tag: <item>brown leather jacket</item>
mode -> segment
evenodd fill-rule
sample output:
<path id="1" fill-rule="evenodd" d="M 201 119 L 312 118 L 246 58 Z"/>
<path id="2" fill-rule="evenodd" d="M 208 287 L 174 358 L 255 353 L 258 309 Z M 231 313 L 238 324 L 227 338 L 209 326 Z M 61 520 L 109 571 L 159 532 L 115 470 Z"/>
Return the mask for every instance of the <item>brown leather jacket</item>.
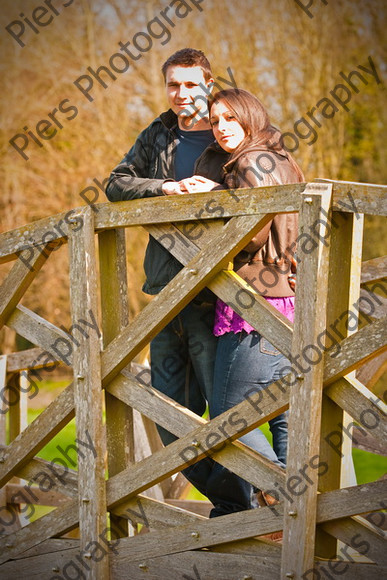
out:
<path id="1" fill-rule="evenodd" d="M 277 214 L 262 230 L 258 232 L 246 247 L 234 257 L 234 270 L 260 294 L 274 297 L 295 296 L 288 282 L 289 275 L 295 272 L 295 263 L 296 241 L 298 233 L 298 214 Z M 287 184 L 300 182 L 300 177 L 286 156 L 266 149 L 253 148 L 245 151 L 231 163 L 226 163 L 225 168 L 227 172 L 224 178 L 224 183 L 229 189 Z M 197 163 L 196 172 L 200 174 L 200 167 L 207 167 L 206 176 L 210 177 L 208 169 L 209 161 L 216 159 L 210 150 L 211 146 L 202 154 Z"/>

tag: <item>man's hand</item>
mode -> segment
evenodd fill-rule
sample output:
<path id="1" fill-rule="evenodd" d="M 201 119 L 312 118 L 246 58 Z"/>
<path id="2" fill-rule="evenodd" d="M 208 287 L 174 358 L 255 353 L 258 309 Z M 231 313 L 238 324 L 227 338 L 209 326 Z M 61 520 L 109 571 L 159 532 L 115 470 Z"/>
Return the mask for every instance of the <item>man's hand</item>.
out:
<path id="1" fill-rule="evenodd" d="M 186 193 L 186 191 L 183 191 L 179 183 L 174 181 L 169 181 L 162 184 L 162 190 L 165 195 L 177 195 Z"/>
<path id="2" fill-rule="evenodd" d="M 193 193 L 202 192 L 207 192 L 211 190 L 219 185 L 218 183 L 204 177 L 200 176 L 194 176 L 181 180 L 179 183 L 183 192 Z"/>

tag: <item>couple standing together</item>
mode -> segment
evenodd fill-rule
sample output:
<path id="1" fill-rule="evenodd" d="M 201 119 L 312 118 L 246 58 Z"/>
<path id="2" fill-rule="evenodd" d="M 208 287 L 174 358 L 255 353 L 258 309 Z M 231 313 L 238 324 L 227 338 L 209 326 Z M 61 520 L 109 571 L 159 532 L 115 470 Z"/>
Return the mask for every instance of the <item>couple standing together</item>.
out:
<path id="1" fill-rule="evenodd" d="M 229 89 L 217 92 L 206 101 L 213 82 L 210 64 L 202 51 L 187 48 L 175 52 L 162 67 L 170 109 L 159 116 L 140 134 L 130 151 L 112 173 L 106 191 L 109 201 L 119 201 L 230 188 L 266 186 L 302 182 L 303 174 L 293 159 L 282 147 L 279 131 L 271 125 L 266 110 L 256 97 L 243 89 Z M 235 312 L 205 288 L 151 341 L 151 385 L 201 417 L 208 402 L 211 419 L 244 400 L 245 392 L 263 389 L 282 376 L 287 359 Z M 290 275 L 294 261 L 287 249 L 294 247 L 297 236 L 297 214 L 277 214 L 234 259 L 234 270 L 292 322 L 294 315 L 294 283 Z M 213 505 L 210 518 L 255 507 L 256 501 L 253 486 L 208 457 L 182 470 L 185 476 Z M 184 266 L 150 236 L 144 263 L 146 278 L 143 291 L 154 295 L 161 291 Z M 239 439 L 281 467 L 285 466 L 287 446 L 287 418 L 285 412 L 268 421 L 273 437 L 273 449 L 258 427 Z M 159 433 L 165 446 L 177 438 L 159 426 Z"/>

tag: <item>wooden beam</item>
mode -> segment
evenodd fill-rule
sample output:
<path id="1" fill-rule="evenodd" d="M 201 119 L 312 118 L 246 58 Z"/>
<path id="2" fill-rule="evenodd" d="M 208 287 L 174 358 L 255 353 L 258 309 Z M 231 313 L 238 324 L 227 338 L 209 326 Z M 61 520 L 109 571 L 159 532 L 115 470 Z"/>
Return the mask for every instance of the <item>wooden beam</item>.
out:
<path id="1" fill-rule="evenodd" d="M 45 489 L 45 485 L 49 489 L 63 494 L 71 498 L 77 497 L 78 493 L 77 489 L 78 483 L 77 471 L 71 469 L 55 462 L 55 460 L 49 461 L 40 458 L 36 458 L 31 460 L 28 464 L 20 468 L 16 473 L 17 476 L 28 481 L 39 485 L 41 489 Z M 5 448 L 3 446 L 0 451 Z"/>
<path id="2" fill-rule="evenodd" d="M 212 546 L 228 542 L 234 540 L 250 538 L 282 530 L 283 505 L 279 505 L 274 508 L 263 508 L 230 514 L 219 518 L 214 518 L 176 527 L 170 530 L 165 529 L 141 536 L 122 539 L 120 546 L 120 556 L 126 563 L 140 561 L 151 553 L 153 557 Z M 383 482 L 374 483 L 321 494 L 318 498 L 317 509 L 317 523 L 354 515 L 360 512 L 368 511 L 367 506 L 373 505 L 372 509 L 376 510 L 382 501 L 387 499 L 387 489 Z M 311 565 L 313 569 L 314 559 Z"/>
<path id="3" fill-rule="evenodd" d="M 324 373 L 324 380 L 327 385 L 332 383 L 353 370 L 357 369 L 365 362 L 372 359 L 381 353 L 387 350 L 387 316 L 367 325 L 350 336 L 340 342 L 340 353 L 334 357 L 327 357 Z"/>
<path id="4" fill-rule="evenodd" d="M 312 567 L 314 561 L 318 471 L 312 471 L 309 475 L 309 486 L 304 483 L 300 475 L 319 455 L 319 445 L 323 384 L 324 360 L 322 352 L 317 348 L 318 338 L 325 329 L 329 263 L 329 243 L 327 239 L 329 233 L 321 216 L 321 209 L 327 214 L 331 205 L 332 185 L 309 184 L 304 192 L 299 215 L 299 242 L 297 250 L 298 263 L 295 315 L 292 348 L 292 360 L 308 361 L 308 366 L 302 366 L 297 375 L 297 384 L 290 390 L 289 403 L 288 443 L 287 465 L 286 469 L 288 486 L 295 482 L 296 496 L 284 499 L 284 535 L 282 552 L 281 577 L 291 577 L 297 580 L 301 579 L 305 571 Z M 303 246 L 300 240 L 316 229 L 319 240 L 323 239 L 325 243 L 316 243 Z"/>
<path id="5" fill-rule="evenodd" d="M 143 580 L 145 573 L 150 579 L 167 578 L 171 580 L 197 580 L 201 579 L 222 580 L 231 580 L 249 578 L 256 580 L 278 580 L 280 574 L 278 559 L 273 556 L 266 556 L 269 547 L 260 542 L 262 546 L 262 557 L 259 552 L 257 556 L 243 554 L 237 558 L 233 552 L 228 554 L 193 550 L 170 556 L 164 556 L 153 558 L 148 555 L 141 562 L 129 563 L 114 554 L 114 551 L 119 551 L 119 546 L 115 547 L 111 557 L 111 575 L 116 580 Z M 66 571 L 71 571 L 78 562 L 79 549 L 65 545 L 60 549 L 58 544 L 58 551 L 17 560 L 1 565 L 0 572 L 4 578 L 18 578 L 18 580 L 39 580 L 43 578 L 55 578 L 54 573 L 61 574 L 67 564 Z M 340 580 L 379 580 L 387 574 L 387 569 L 371 564 L 344 563 L 339 561 L 315 562 L 312 572 L 316 578 L 328 578 L 340 571 Z M 60 540 L 64 544 L 70 540 Z"/>
<path id="6" fill-rule="evenodd" d="M 370 525 L 368 521 L 360 517 L 356 516 L 354 517 L 335 520 L 322 524 L 322 528 L 331 535 L 332 535 L 359 553 L 381 566 L 387 567 L 387 535 L 381 531 L 376 531 L 374 527 Z"/>
<path id="7" fill-rule="evenodd" d="M 101 347 L 100 336 L 95 332 L 79 336 L 73 355 L 74 385 L 74 399 L 77 441 L 88 441 L 88 446 L 82 449 L 82 454 L 78 453 L 78 490 L 80 546 L 89 567 L 88 576 L 91 580 L 107 580 L 109 576 L 108 557 L 93 558 L 89 555 L 94 546 L 98 545 L 100 535 L 106 526 L 106 498 L 105 475 L 106 434 L 103 422 L 103 413 L 100 358 Z M 82 211 L 83 228 L 75 228 L 69 235 L 68 244 L 69 250 L 72 324 L 76 325 L 80 320 L 87 320 L 94 312 L 94 320 L 98 319 L 96 262 L 95 257 L 94 216 L 91 206 Z"/>
<path id="8" fill-rule="evenodd" d="M 325 394 L 339 406 L 350 414 L 353 419 L 360 423 L 361 429 L 366 431 L 370 434 L 382 444 L 386 442 L 387 438 L 387 405 L 355 378 L 350 377 L 340 379 L 332 385 L 325 389 Z M 336 433 L 338 429 L 341 433 L 342 424 L 338 423 L 332 423 L 331 426 Z M 349 437 L 347 431 L 341 438 Z"/>
<path id="9" fill-rule="evenodd" d="M 107 347 L 110 342 L 122 331 L 129 322 L 129 313 L 126 258 L 125 230 L 107 230 L 100 233 L 98 237 L 100 277 L 100 286 L 102 310 L 102 322 L 103 348 Z M 133 410 L 105 390 L 106 427 L 108 471 L 109 478 L 127 467 L 130 461 L 134 461 L 134 435 Z M 120 535 L 128 535 L 129 530 L 128 523 L 120 518 L 115 522 L 115 514 L 111 514 L 112 523 L 120 531 Z"/>
<path id="10" fill-rule="evenodd" d="M 20 484 L 13 483 L 9 483 L 5 486 L 7 501 L 8 503 L 27 504 L 58 507 L 57 506 L 62 505 L 69 501 L 69 498 L 62 494 L 52 490 L 47 490 L 41 489 L 37 486 L 24 486 Z"/>
<path id="11" fill-rule="evenodd" d="M 72 364 L 73 342 L 69 339 L 69 335 L 64 331 L 29 309 L 21 305 L 18 305 L 8 319 L 7 326 L 31 342 L 43 348 L 45 357 L 44 364 L 51 364 L 59 359 L 68 366 Z M 38 372 L 34 374 L 38 377 Z"/>
<path id="12" fill-rule="evenodd" d="M 32 247 L 22 252 L 6 278 L 0 286 L 0 328 L 2 328 L 26 291 L 31 284 L 51 253 L 53 246 L 45 245 L 42 249 L 42 253 L 36 248 Z"/>
<path id="13" fill-rule="evenodd" d="M 128 561 L 144 558 L 149 553 L 155 554 L 171 553 L 224 543 L 234 540 L 249 538 L 282 530 L 283 504 L 271 507 L 241 512 L 200 522 L 195 520 L 195 526 L 174 527 L 171 532 L 167 530 L 120 540 L 120 550 Z M 317 523 L 379 510 L 387 500 L 387 487 L 385 481 L 377 482 L 325 493 L 318 496 L 317 513 Z M 66 532 L 77 526 L 78 514 L 77 501 L 73 500 L 69 505 L 60 507 L 12 535 L 12 540 L 0 539 L 0 564 L 20 553 L 20 545 L 26 550 L 52 537 Z M 109 510 L 114 507 L 111 502 L 115 497 L 109 498 L 109 489 L 107 498 Z M 147 537 L 151 540 L 143 544 L 137 541 Z"/>
<path id="14" fill-rule="evenodd" d="M 382 443 L 367 433 L 364 432 L 364 430 L 355 425 L 352 428 L 352 443 L 353 447 L 367 452 L 376 454 L 381 455 L 387 457 L 387 450 L 385 442 Z"/>
<path id="15" fill-rule="evenodd" d="M 361 269 L 361 284 L 367 284 L 373 282 L 377 282 L 382 280 L 387 277 L 387 256 L 381 256 L 376 258 L 375 258 L 362 262 Z"/>
<path id="16" fill-rule="evenodd" d="M 37 347 L 9 354 L 8 357 L 8 372 L 19 372 L 23 370 L 47 367 L 59 364 L 60 360 L 58 356 L 54 357 L 53 358 L 52 362 L 44 362 L 45 351 L 41 348 Z"/>
<path id="17" fill-rule="evenodd" d="M 54 399 L 50 404 L 6 449 L 1 452 L 0 473 L 0 486 L 4 485 L 20 468 L 23 465 L 27 464 L 42 447 L 52 439 L 74 416 L 74 399 L 73 384 L 71 384 Z"/>
<path id="18" fill-rule="evenodd" d="M 357 369 L 356 374 L 357 379 L 371 390 L 372 390 L 375 385 L 379 379 L 387 369 L 387 350 L 381 354 L 377 356 L 363 364 Z"/>
<path id="19" fill-rule="evenodd" d="M 387 215 L 387 205 L 386 186 L 381 185 L 325 179 L 316 179 L 315 182 L 321 182 L 333 184 L 333 209 L 336 211 L 359 214 Z"/>
<path id="20" fill-rule="evenodd" d="M 252 215 L 257 214 L 257 207 L 261 213 L 298 211 L 299 205 L 299 193 L 304 190 L 306 184 L 293 184 L 289 185 L 239 189 L 237 193 L 229 190 L 213 192 L 191 194 L 182 196 L 164 196 L 121 202 L 99 204 L 95 206 L 97 210 L 95 218 L 96 231 L 108 229 L 158 223 L 178 222 L 196 220 L 198 212 L 201 220 L 205 221 L 214 219 L 214 213 L 208 205 L 211 201 L 221 208 L 221 217 Z M 49 230 L 51 240 L 65 242 L 71 225 L 68 214 L 64 212 L 0 234 L 0 263 L 7 262 L 16 258 L 18 253 L 25 249 L 26 245 L 41 245 L 43 237 Z M 84 207 L 73 209 L 71 219 L 82 213 Z M 61 227 L 56 229 L 57 224 L 61 222 Z"/>

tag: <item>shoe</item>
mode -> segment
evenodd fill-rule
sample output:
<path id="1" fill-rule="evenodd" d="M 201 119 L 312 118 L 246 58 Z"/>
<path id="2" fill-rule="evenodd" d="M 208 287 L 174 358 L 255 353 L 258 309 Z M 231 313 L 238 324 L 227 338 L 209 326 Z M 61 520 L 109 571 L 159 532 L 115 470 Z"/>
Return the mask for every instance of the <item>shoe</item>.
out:
<path id="1" fill-rule="evenodd" d="M 277 532 L 276 532 L 258 537 L 259 540 L 263 539 L 267 539 L 277 543 L 281 543 L 283 538 L 283 532 L 281 531 Z"/>
<path id="2" fill-rule="evenodd" d="M 279 504 L 279 501 L 270 495 L 265 492 L 261 491 L 259 491 L 256 495 L 258 503 L 260 507 L 264 507 L 268 506 L 268 507 Z"/>

